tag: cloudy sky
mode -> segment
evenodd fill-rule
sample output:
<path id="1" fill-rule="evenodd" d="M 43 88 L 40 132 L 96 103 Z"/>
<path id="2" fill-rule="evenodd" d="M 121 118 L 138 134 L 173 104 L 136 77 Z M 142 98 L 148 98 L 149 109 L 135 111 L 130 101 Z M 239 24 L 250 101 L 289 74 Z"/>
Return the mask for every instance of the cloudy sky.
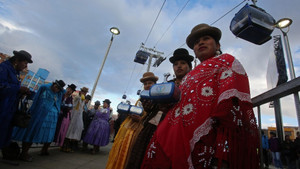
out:
<path id="1" fill-rule="evenodd" d="M 247 3 L 252 4 L 252 1 L 232 0 L 186 0 L 172 0 L 166 1 L 151 33 L 150 31 L 164 0 L 64 0 L 0 0 L 0 52 L 11 55 L 13 50 L 26 50 L 32 54 L 34 63 L 28 66 L 30 70 L 37 71 L 39 67 L 49 70 L 50 74 L 47 80 L 63 79 L 67 84 L 74 83 L 80 88 L 84 86 L 88 87 L 91 91 L 108 46 L 112 35 L 109 30 L 112 27 L 119 27 L 121 34 L 115 37 L 98 83 L 93 101 L 109 98 L 112 102 L 112 107 L 116 110 L 116 105 L 122 101 L 122 96 L 124 92 L 133 104 L 138 98 L 136 94 L 137 90 L 142 89 L 142 84 L 138 81 L 147 69 L 147 64 L 143 65 L 133 62 L 136 53 L 140 48 L 141 43 L 145 43 L 146 48 L 154 48 L 164 54 L 167 58 L 159 67 L 150 69 L 163 81 L 163 74 L 168 72 L 173 74 L 172 66 L 168 60 L 175 49 L 181 47 L 188 48 L 185 44 L 185 39 L 195 25 L 202 23 L 212 24 L 222 30 L 221 48 L 223 52 L 232 54 L 244 65 L 249 77 L 252 97 L 267 91 L 266 74 L 269 57 L 273 56 L 273 39 L 262 45 L 256 45 L 235 37 L 229 29 L 230 23 L 235 14 Z M 287 17 L 292 19 L 293 23 L 288 34 L 297 78 L 299 74 L 300 60 L 300 35 L 298 29 L 300 25 L 299 11 L 300 1 L 296 0 L 258 0 L 257 5 L 273 16 L 275 20 Z M 284 124 L 296 126 L 298 125 L 293 96 L 281 99 Z M 261 106 L 263 118 L 263 127 L 275 125 L 274 111 L 266 105 Z M 274 29 L 272 36 L 281 34 L 280 30 Z M 224 18 L 220 18 L 231 10 Z M 190 54 L 194 55 L 193 51 L 189 50 Z M 241 5 L 234 9 L 239 3 Z"/>

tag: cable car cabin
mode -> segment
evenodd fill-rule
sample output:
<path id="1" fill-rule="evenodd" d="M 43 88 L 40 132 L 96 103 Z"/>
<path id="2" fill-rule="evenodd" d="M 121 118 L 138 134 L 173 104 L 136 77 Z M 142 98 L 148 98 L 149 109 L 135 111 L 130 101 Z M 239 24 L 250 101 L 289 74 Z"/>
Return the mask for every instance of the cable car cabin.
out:
<path id="1" fill-rule="evenodd" d="M 145 64 L 145 63 L 150 55 L 151 54 L 147 52 L 142 50 L 139 50 L 136 54 L 136 56 L 134 60 L 134 62 L 140 63 L 141 64 Z"/>
<path id="2" fill-rule="evenodd" d="M 254 5 L 250 5 L 246 4 L 239 12 L 235 14 L 235 16 L 232 20 L 230 25 L 230 29 L 232 33 L 238 37 L 258 45 L 260 45 L 266 42 L 271 39 L 271 33 L 273 32 L 275 23 L 275 19 L 269 14 L 264 10 Z"/>

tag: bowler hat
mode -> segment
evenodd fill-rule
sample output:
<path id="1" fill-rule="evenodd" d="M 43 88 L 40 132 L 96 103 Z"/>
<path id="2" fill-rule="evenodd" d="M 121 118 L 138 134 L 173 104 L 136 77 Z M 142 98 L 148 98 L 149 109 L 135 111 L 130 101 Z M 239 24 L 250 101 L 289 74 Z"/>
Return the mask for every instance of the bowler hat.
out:
<path id="1" fill-rule="evenodd" d="M 150 72 L 146 72 L 142 75 L 144 76 L 139 80 L 143 83 L 148 80 L 150 80 L 156 82 L 158 79 L 158 77 L 153 74 L 155 73 Z"/>
<path id="2" fill-rule="evenodd" d="M 106 100 L 102 101 L 108 104 L 110 104 L 112 102 L 108 99 L 104 99 Z"/>
<path id="3" fill-rule="evenodd" d="M 95 101 L 95 105 L 100 105 L 100 101 L 96 100 L 98 101 Z"/>
<path id="4" fill-rule="evenodd" d="M 76 89 L 76 85 L 72 84 L 67 86 L 72 89 L 74 92 Z"/>
<path id="5" fill-rule="evenodd" d="M 87 87 L 83 87 L 82 86 L 81 91 L 87 93 L 89 89 Z"/>
<path id="6" fill-rule="evenodd" d="M 193 49 L 195 42 L 198 38 L 205 35 L 209 35 L 213 37 L 217 43 L 221 38 L 221 33 L 220 29 L 202 23 L 195 26 L 191 31 L 191 32 L 186 39 L 186 44 L 187 44 L 189 48 Z"/>
<path id="7" fill-rule="evenodd" d="M 86 95 L 85 98 L 87 100 L 91 100 L 91 96 L 90 95 Z"/>
<path id="8" fill-rule="evenodd" d="M 61 91 L 65 85 L 65 82 L 62 80 L 56 80 L 54 83 L 58 86 Z"/>
<path id="9" fill-rule="evenodd" d="M 24 57 L 27 61 L 29 63 L 33 63 L 31 53 L 30 55 L 27 51 L 23 50 L 19 50 L 21 51 L 13 51 L 14 56 L 20 56 Z"/>
<path id="10" fill-rule="evenodd" d="M 189 54 L 188 50 L 187 50 L 183 48 L 179 48 L 175 50 L 172 57 L 169 58 L 169 61 L 172 63 L 176 62 L 174 61 L 182 60 L 186 61 L 190 66 L 191 68 L 191 63 L 194 59 L 194 57 L 190 55 Z"/>

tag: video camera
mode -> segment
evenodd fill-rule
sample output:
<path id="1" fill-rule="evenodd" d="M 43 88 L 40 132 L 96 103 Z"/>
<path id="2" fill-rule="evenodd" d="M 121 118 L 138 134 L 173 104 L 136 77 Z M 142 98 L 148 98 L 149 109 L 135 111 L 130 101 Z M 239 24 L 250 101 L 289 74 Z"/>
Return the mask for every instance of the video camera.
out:
<path id="1" fill-rule="evenodd" d="M 138 115 L 142 115 L 143 111 L 143 108 L 141 107 L 136 106 L 128 104 L 122 102 L 118 104 L 117 108 L 117 112 L 122 113 L 133 114 Z"/>
<path id="2" fill-rule="evenodd" d="M 165 82 L 152 85 L 150 89 L 148 90 L 143 90 L 140 94 L 141 100 L 151 100 L 155 102 L 164 103 L 174 103 L 179 101 L 180 99 L 181 93 L 180 89 L 176 86 L 174 82 L 167 82 L 167 79 L 170 74 L 165 74 Z"/>

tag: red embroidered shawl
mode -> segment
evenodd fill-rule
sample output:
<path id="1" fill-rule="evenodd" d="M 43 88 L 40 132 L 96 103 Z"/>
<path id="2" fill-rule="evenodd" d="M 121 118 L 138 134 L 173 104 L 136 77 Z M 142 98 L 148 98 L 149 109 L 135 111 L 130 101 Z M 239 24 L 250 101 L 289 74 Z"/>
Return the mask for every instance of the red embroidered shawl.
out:
<path id="1" fill-rule="evenodd" d="M 177 169 L 210 168 L 213 158 L 221 159 L 226 161 L 231 169 L 254 169 L 258 168 L 259 157 L 258 154 L 259 140 L 256 122 L 251 103 L 249 85 L 247 74 L 239 61 L 229 54 L 224 54 L 204 61 L 188 74 L 184 78 L 181 85 L 181 100 L 168 113 L 165 119 L 159 125 L 153 137 L 148 146 L 143 163 L 142 168 L 170 168 Z M 236 98 L 238 104 L 234 104 L 232 98 Z"/>

